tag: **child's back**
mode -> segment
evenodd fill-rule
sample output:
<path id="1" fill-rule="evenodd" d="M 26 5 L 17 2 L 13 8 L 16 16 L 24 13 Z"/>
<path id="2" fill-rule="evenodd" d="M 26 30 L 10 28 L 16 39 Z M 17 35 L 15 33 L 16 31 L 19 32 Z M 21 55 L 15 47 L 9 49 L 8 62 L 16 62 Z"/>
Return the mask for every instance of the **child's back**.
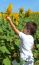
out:
<path id="1" fill-rule="evenodd" d="M 31 35 L 27 35 L 21 32 L 19 34 L 21 40 L 21 44 L 20 44 L 21 50 L 20 50 L 22 54 L 22 51 L 25 53 L 26 53 L 26 51 L 31 51 L 34 43 L 34 38 Z M 22 50 L 22 51 L 21 51 Z M 24 51 L 23 50 L 24 50 Z"/>
<path id="2" fill-rule="evenodd" d="M 34 43 L 34 39 L 31 35 L 27 35 L 21 32 L 19 34 L 21 40 L 20 47 L 20 59 L 22 59 L 26 61 L 32 61 L 30 60 L 34 61 L 33 60 L 32 48 Z"/>

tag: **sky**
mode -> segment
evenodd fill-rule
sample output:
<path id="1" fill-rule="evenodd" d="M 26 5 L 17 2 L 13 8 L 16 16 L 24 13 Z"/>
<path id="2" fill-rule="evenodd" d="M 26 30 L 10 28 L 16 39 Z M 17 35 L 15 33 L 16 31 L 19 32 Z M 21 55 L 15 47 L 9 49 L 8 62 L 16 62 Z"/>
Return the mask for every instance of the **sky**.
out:
<path id="1" fill-rule="evenodd" d="M 39 11 L 39 0 L 0 0 L 0 12 L 5 12 L 9 4 L 12 3 L 13 5 L 13 10 L 11 11 L 15 12 L 19 12 L 20 8 L 24 8 L 25 12 L 26 11 L 29 9 L 31 9 L 33 11 Z"/>

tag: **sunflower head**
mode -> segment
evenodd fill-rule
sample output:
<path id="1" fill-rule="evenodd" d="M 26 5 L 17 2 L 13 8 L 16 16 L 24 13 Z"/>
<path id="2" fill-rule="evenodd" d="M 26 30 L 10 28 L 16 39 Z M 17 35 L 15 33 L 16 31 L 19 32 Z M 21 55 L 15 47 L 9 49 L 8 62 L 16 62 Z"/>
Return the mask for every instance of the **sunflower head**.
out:
<path id="1" fill-rule="evenodd" d="M 12 12 L 12 4 L 9 4 L 9 5 L 6 12 L 8 13 L 6 14 L 11 14 Z"/>

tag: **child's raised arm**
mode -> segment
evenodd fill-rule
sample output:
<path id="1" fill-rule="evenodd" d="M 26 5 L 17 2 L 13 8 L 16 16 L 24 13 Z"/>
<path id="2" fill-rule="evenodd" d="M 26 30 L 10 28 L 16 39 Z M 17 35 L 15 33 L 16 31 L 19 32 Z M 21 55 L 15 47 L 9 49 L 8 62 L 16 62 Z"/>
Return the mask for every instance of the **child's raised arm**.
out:
<path id="1" fill-rule="evenodd" d="M 7 21 L 8 19 L 11 26 L 15 33 L 16 32 L 19 36 L 19 32 L 20 32 L 15 26 L 12 21 L 10 17 L 7 17 Z"/>

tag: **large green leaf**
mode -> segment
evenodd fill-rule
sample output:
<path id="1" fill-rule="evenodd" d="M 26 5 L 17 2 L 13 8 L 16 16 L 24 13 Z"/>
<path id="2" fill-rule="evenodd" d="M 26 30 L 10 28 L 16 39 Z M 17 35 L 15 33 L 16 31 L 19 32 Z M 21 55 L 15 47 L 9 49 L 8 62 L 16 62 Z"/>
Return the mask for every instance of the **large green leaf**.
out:
<path id="1" fill-rule="evenodd" d="M 3 64 L 6 65 L 11 65 L 11 62 L 9 58 L 7 56 L 4 60 L 3 58 Z"/>

